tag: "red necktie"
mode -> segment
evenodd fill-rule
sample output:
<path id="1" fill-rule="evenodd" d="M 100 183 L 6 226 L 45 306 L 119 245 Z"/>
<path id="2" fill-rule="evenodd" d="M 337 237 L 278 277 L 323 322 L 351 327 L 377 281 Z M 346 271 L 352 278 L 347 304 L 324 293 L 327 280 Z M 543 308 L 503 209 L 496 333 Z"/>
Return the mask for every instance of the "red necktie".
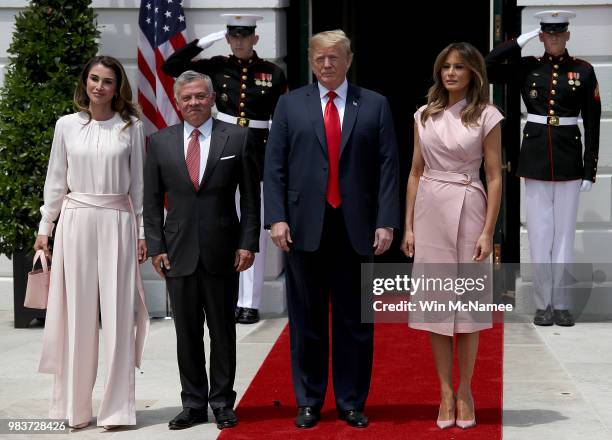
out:
<path id="1" fill-rule="evenodd" d="M 199 130 L 195 129 L 191 132 L 190 140 L 188 146 L 186 160 L 187 167 L 190 178 L 197 192 L 199 188 L 200 155 L 200 149 L 199 138 L 200 134 Z"/>
<path id="2" fill-rule="evenodd" d="M 326 197 L 327 201 L 332 207 L 337 208 L 341 203 L 341 198 L 339 184 L 339 164 L 341 137 L 341 128 L 339 114 L 337 109 L 333 101 L 337 95 L 334 91 L 330 91 L 326 94 L 329 98 L 325 108 L 324 117 L 324 122 L 326 135 L 328 155 L 329 169 L 327 184 Z"/>

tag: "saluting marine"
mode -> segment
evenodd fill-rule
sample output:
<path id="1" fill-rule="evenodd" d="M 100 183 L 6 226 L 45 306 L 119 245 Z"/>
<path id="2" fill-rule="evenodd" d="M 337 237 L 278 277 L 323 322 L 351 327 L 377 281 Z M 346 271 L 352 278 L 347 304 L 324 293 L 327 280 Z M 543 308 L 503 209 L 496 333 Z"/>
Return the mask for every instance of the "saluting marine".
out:
<path id="1" fill-rule="evenodd" d="M 221 14 L 227 24 L 227 29 L 206 36 L 190 43 L 175 52 L 163 63 L 162 70 L 168 75 L 176 77 L 186 70 L 193 70 L 210 76 L 216 93 L 217 119 L 250 128 L 254 136 L 257 153 L 257 160 L 262 181 L 265 150 L 270 123 L 278 98 L 287 91 L 287 81 L 283 70 L 275 64 L 260 58 L 253 48 L 259 40 L 259 36 L 255 34 L 256 22 L 263 19 L 262 16 L 247 14 Z M 259 321 L 258 309 L 261 299 L 265 269 L 265 260 L 268 238 L 262 229 L 260 233 L 259 252 L 252 267 L 241 273 L 237 315 L 237 323 L 250 324 Z M 217 56 L 207 59 L 193 59 L 201 52 L 224 38 L 231 47 L 232 56 Z M 261 211 L 263 217 L 263 197 Z"/>
<path id="2" fill-rule="evenodd" d="M 556 10 L 539 12 L 534 16 L 540 19 L 540 28 L 499 45 L 486 56 L 489 79 L 494 83 L 520 82 L 522 98 L 528 112 L 516 175 L 525 178 L 526 211 L 531 257 L 534 268 L 535 301 L 537 309 L 533 322 L 538 325 L 574 326 L 574 320 L 569 310 L 570 306 L 568 291 L 562 287 L 564 265 L 571 263 L 573 248 L 579 195 L 579 191 L 589 191 L 596 178 L 599 142 L 601 106 L 598 85 L 593 66 L 586 61 L 570 56 L 566 48 L 570 35 L 568 31 L 569 20 L 577 15 L 573 12 Z M 546 51 L 541 57 L 520 57 L 520 51 L 528 41 L 538 36 Z M 584 154 L 578 117 L 582 117 L 584 128 Z"/>

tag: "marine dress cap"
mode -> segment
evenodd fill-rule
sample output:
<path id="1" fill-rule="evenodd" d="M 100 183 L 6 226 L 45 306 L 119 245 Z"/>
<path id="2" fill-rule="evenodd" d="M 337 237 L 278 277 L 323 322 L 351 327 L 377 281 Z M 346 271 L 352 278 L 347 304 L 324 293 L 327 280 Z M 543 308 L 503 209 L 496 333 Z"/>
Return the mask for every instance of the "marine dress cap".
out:
<path id="1" fill-rule="evenodd" d="M 575 12 L 564 10 L 550 10 L 546 11 L 542 11 L 533 15 L 540 20 L 541 30 L 546 33 L 559 33 L 566 32 L 568 28 L 570 19 L 577 17 Z"/>
<path id="2" fill-rule="evenodd" d="M 229 35 L 234 36 L 249 36 L 255 32 L 256 22 L 263 19 L 262 16 L 251 14 L 222 14 L 221 16 L 225 19 Z"/>

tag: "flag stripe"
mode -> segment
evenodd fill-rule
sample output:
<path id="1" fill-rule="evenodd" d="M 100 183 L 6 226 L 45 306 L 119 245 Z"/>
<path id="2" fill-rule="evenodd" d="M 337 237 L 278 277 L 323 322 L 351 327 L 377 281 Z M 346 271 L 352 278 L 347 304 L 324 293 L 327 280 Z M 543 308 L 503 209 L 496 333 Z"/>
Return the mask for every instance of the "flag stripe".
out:
<path id="1" fill-rule="evenodd" d="M 138 101 L 142 109 L 145 133 L 149 135 L 158 130 L 181 121 L 180 114 L 173 97 L 173 89 L 174 79 L 166 75 L 161 69 L 164 62 L 174 51 L 184 46 L 187 40 L 185 18 L 181 2 L 142 0 L 140 5 L 139 18 L 138 67 Z"/>
<path id="2" fill-rule="evenodd" d="M 139 85 L 140 83 L 139 93 L 142 93 L 147 100 L 151 103 L 156 101 L 155 92 L 153 88 L 151 86 L 147 79 L 143 78 L 141 73 L 139 73 L 138 77 Z"/>
<path id="3" fill-rule="evenodd" d="M 170 42 L 174 50 L 176 50 L 186 45 L 186 37 L 182 34 L 184 33 L 180 33 L 170 38 Z"/>
<path id="4" fill-rule="evenodd" d="M 139 86 L 144 84 L 144 81 L 141 79 L 145 79 L 150 88 L 154 87 L 156 82 L 154 73 L 152 71 L 144 57 L 139 49 L 138 53 L 138 57 L 137 61 L 138 63 L 138 67 L 140 74 L 143 78 L 140 79 Z"/>
<path id="5" fill-rule="evenodd" d="M 156 98 L 157 96 L 157 107 L 158 111 L 163 115 L 164 119 L 168 125 L 172 125 L 169 121 L 175 120 L 173 119 L 178 118 L 179 112 L 174 101 L 171 97 L 172 97 L 172 91 L 168 94 L 158 74 L 156 90 L 157 90 Z M 172 86 L 170 84 L 170 89 Z"/>
<path id="6" fill-rule="evenodd" d="M 138 99 L 139 103 L 142 109 L 143 114 L 152 122 L 155 123 L 157 118 L 157 111 L 154 104 L 145 97 L 139 90 Z"/>

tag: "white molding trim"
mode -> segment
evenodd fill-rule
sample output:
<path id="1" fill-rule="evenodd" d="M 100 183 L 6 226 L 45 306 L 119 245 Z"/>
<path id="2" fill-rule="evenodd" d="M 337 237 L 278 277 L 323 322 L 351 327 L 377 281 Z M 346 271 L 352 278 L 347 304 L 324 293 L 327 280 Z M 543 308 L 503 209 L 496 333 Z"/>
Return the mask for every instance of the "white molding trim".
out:
<path id="1" fill-rule="evenodd" d="M 268 9 L 285 8 L 289 6 L 289 0 L 261 0 L 257 1 L 253 0 L 184 0 L 184 9 Z M 140 5 L 140 0 L 92 0 L 92 7 L 95 9 L 139 9 Z M 29 4 L 29 0 L 3 0 L 0 4 L 0 9 L 14 9 L 16 8 L 23 9 Z"/>

